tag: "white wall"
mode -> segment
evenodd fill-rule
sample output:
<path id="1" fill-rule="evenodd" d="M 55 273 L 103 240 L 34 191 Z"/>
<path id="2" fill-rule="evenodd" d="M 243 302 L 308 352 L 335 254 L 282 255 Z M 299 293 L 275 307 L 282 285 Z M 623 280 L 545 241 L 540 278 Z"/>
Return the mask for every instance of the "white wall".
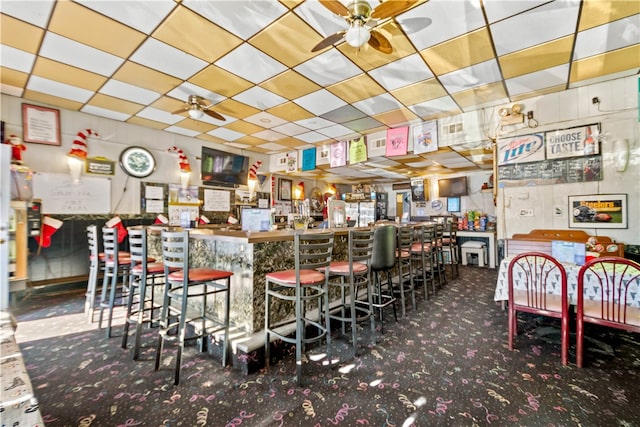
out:
<path id="1" fill-rule="evenodd" d="M 61 146 L 50 146 L 39 144 L 24 144 L 28 147 L 22 154 L 23 163 L 35 171 L 53 173 L 68 173 L 66 156 L 78 131 L 90 128 L 100 133 L 100 138 L 90 137 L 87 142 L 89 157 L 103 156 L 116 162 L 115 175 L 111 176 L 111 210 L 120 214 L 140 214 L 140 180 L 126 175 L 118 165 L 119 155 L 126 146 L 141 146 L 150 150 L 156 159 L 157 167 L 154 173 L 141 181 L 161 183 L 180 183 L 178 155 L 166 152 L 169 147 L 176 146 L 186 153 L 192 169 L 190 185 L 201 185 L 200 174 L 200 159 L 202 145 L 226 151 L 249 156 L 251 164 L 260 158 L 266 166 L 269 162 L 269 156 L 246 152 L 232 147 L 164 131 L 152 129 L 74 111 L 60 109 Z M 22 102 L 38 104 L 15 97 L 1 94 L 2 114 L 6 135 L 15 134 L 22 137 Z"/>

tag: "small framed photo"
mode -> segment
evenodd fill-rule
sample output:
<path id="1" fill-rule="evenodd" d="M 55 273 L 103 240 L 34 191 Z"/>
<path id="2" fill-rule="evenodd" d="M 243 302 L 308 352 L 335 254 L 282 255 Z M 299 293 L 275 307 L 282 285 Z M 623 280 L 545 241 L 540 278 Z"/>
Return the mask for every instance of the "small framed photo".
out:
<path id="1" fill-rule="evenodd" d="M 569 228 L 628 228 L 627 209 L 627 194 L 601 194 L 599 195 L 591 195 L 569 196 L 568 199 L 569 224 Z"/>
<path id="2" fill-rule="evenodd" d="M 278 186 L 278 200 L 289 201 L 292 199 L 292 180 L 280 178 Z"/>
<path id="3" fill-rule="evenodd" d="M 60 114 L 60 110 L 44 107 L 22 103 L 23 134 L 23 141 L 26 142 L 57 146 L 61 146 Z"/>

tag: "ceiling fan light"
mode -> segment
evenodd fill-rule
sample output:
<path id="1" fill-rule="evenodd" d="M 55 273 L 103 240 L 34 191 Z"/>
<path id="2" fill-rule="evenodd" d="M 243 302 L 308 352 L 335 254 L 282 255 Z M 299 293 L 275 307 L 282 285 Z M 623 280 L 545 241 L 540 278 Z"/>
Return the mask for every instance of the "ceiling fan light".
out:
<path id="1" fill-rule="evenodd" d="M 370 33 L 368 29 L 363 26 L 363 22 L 359 20 L 354 20 L 350 27 L 346 32 L 345 39 L 348 44 L 353 47 L 358 48 L 362 46 L 368 42 L 370 38 Z"/>
<path id="2" fill-rule="evenodd" d="M 188 110 L 188 112 L 189 116 L 193 119 L 197 120 L 202 118 L 204 113 L 198 108 L 195 106 Z"/>

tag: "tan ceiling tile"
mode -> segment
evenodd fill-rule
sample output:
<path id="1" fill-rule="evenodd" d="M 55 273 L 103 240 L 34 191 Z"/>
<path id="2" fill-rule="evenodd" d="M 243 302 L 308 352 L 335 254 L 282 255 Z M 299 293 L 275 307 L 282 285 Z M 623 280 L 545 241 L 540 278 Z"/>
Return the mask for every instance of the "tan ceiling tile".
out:
<path id="1" fill-rule="evenodd" d="M 410 121 L 416 120 L 420 119 L 413 112 L 405 108 L 401 109 L 394 110 L 377 115 L 371 117 L 390 127 L 392 127 L 400 123 L 406 123 Z"/>
<path id="2" fill-rule="evenodd" d="M 422 81 L 390 92 L 393 96 L 405 105 L 409 106 L 446 96 L 447 92 L 437 80 L 434 78 L 428 80 Z"/>
<path id="3" fill-rule="evenodd" d="M 235 100 L 231 99 L 227 99 L 217 104 L 212 108 L 217 112 L 224 114 L 229 115 L 235 118 L 242 119 L 258 113 L 260 110 L 256 108 Z"/>
<path id="4" fill-rule="evenodd" d="M 374 49 L 367 44 L 359 50 L 356 49 L 346 43 L 343 43 L 337 47 L 344 55 L 348 57 L 357 65 L 365 71 L 373 69 L 397 60 L 416 52 L 413 46 L 400 29 L 396 22 L 391 20 L 374 29 L 389 40 L 394 51 L 390 54 L 384 54 Z M 345 22 L 345 30 L 349 28 Z"/>
<path id="5" fill-rule="evenodd" d="M 140 126 L 162 130 L 168 127 L 166 123 L 157 122 L 152 120 L 147 119 L 136 116 L 134 116 L 127 120 L 126 121 L 127 123 L 139 125 Z"/>
<path id="6" fill-rule="evenodd" d="M 57 1 L 49 25 L 49 30 L 71 39 L 123 58 L 129 57 L 144 40 L 146 36 L 140 32 L 71 1 Z"/>
<path id="7" fill-rule="evenodd" d="M 163 94 L 169 91 L 181 83 L 180 79 L 168 75 L 130 61 L 126 61 L 116 72 L 113 76 L 117 80 L 137 86 Z"/>
<path id="8" fill-rule="evenodd" d="M 634 0 L 584 0 L 582 6 L 578 31 L 581 31 L 601 25 L 623 18 L 640 13 L 640 1 Z"/>
<path id="9" fill-rule="evenodd" d="M 295 99 L 316 91 L 322 87 L 293 70 L 288 70 L 260 84 L 261 87 L 285 98 L 290 99 Z"/>
<path id="10" fill-rule="evenodd" d="M 174 98 L 166 96 L 163 96 L 153 102 L 150 106 L 159 109 L 169 112 L 174 112 L 180 109 L 185 106 L 185 102 L 183 102 Z"/>
<path id="11" fill-rule="evenodd" d="M 133 115 L 142 110 L 145 106 L 128 101 L 103 94 L 97 93 L 90 100 L 87 104 L 97 107 L 128 114 Z"/>
<path id="12" fill-rule="evenodd" d="M 2 85 L 6 85 L 20 88 L 24 89 L 26 85 L 29 75 L 25 73 L 16 70 L 3 67 L 0 67 L 0 81 Z"/>
<path id="13" fill-rule="evenodd" d="M 543 89 L 521 94 L 516 96 L 512 96 L 511 99 L 513 101 L 517 101 L 524 100 L 528 98 L 540 96 L 557 92 L 562 92 L 560 91 L 566 90 L 566 85 L 562 84 L 556 86 L 545 88 Z"/>
<path id="14" fill-rule="evenodd" d="M 571 58 L 574 36 L 572 35 L 563 38 L 515 52 L 499 57 L 499 62 L 505 79 L 508 79 L 519 76 L 554 67 L 568 62 Z"/>
<path id="15" fill-rule="evenodd" d="M 278 139 L 277 141 L 274 141 L 278 144 L 283 145 L 287 147 L 295 149 L 299 149 L 312 148 L 313 146 L 312 144 L 304 143 L 306 142 L 291 137 L 287 137 L 287 138 Z"/>
<path id="16" fill-rule="evenodd" d="M 242 40 L 206 19 L 181 5 L 174 9 L 153 33 L 153 37 L 203 60 L 209 62 L 213 62 L 241 44 Z"/>
<path id="17" fill-rule="evenodd" d="M 379 95 L 385 92 L 384 88 L 366 74 L 361 74 L 326 88 L 326 89 L 335 95 L 339 97 L 348 103 L 353 103 Z"/>
<path id="18" fill-rule="evenodd" d="M 44 30 L 36 26 L 24 22 L 4 14 L 0 14 L 0 39 L 2 44 L 16 48 L 33 54 L 37 53 L 44 34 Z"/>
<path id="19" fill-rule="evenodd" d="M 306 110 L 298 105 L 292 102 L 287 102 L 274 107 L 269 109 L 265 111 L 282 119 L 293 122 L 306 119 L 313 117 L 311 113 Z"/>
<path id="20" fill-rule="evenodd" d="M 595 78 L 602 75 L 610 74 L 628 70 L 640 67 L 640 43 L 632 46 L 573 62 L 570 74 L 570 82 L 573 83 L 584 80 Z"/>
<path id="21" fill-rule="evenodd" d="M 188 117 L 183 120 L 174 124 L 176 126 L 187 129 L 195 131 L 202 133 L 206 133 L 214 129 L 218 128 L 218 126 L 205 122 L 197 120 L 194 120 Z"/>
<path id="22" fill-rule="evenodd" d="M 197 136 L 195 138 L 199 139 L 215 143 L 221 144 L 223 145 L 228 143 L 229 142 L 213 136 L 206 133 L 204 133 Z"/>
<path id="23" fill-rule="evenodd" d="M 96 74 L 58 62 L 42 57 L 38 57 L 33 68 L 33 74 L 45 78 L 73 86 L 77 86 L 87 90 L 96 91 L 107 81 L 106 77 Z"/>
<path id="24" fill-rule="evenodd" d="M 508 97 L 502 81 L 500 81 L 453 94 L 452 97 L 456 102 L 459 105 L 463 108 L 469 107 L 480 104 L 484 104 L 504 99 Z"/>
<path id="25" fill-rule="evenodd" d="M 265 140 L 248 135 L 235 140 L 234 142 L 246 144 L 251 145 L 257 148 L 259 145 L 267 143 Z M 265 150 L 268 151 L 272 151 L 270 150 Z"/>
<path id="26" fill-rule="evenodd" d="M 321 41 L 322 37 L 305 22 L 294 13 L 290 13 L 285 15 L 270 25 L 250 39 L 249 43 L 289 67 L 294 67 L 317 54 L 311 52 L 311 48 Z"/>
<path id="27" fill-rule="evenodd" d="M 489 32 L 485 27 L 476 31 L 461 36 L 421 51 L 420 53 L 435 74 L 440 75 L 486 61 L 494 58 L 494 52 Z"/>
<path id="28" fill-rule="evenodd" d="M 227 97 L 232 97 L 241 92 L 245 91 L 253 85 L 252 83 L 240 77 L 214 65 L 210 65 L 198 73 L 188 81 L 211 91 Z"/>
<path id="29" fill-rule="evenodd" d="M 226 130 L 227 129 L 242 133 L 246 135 L 250 135 L 265 130 L 261 127 L 252 123 L 241 120 L 237 120 L 223 126 Z"/>
<path id="30" fill-rule="evenodd" d="M 37 101 L 43 103 L 48 104 L 67 109 L 74 111 L 78 111 L 82 108 L 83 104 L 82 103 L 54 96 L 31 90 L 24 90 L 23 98 L 30 100 Z"/>
<path id="31" fill-rule="evenodd" d="M 280 0 L 280 4 L 281 3 L 291 10 L 295 8 L 295 7 L 300 4 L 305 0 Z"/>

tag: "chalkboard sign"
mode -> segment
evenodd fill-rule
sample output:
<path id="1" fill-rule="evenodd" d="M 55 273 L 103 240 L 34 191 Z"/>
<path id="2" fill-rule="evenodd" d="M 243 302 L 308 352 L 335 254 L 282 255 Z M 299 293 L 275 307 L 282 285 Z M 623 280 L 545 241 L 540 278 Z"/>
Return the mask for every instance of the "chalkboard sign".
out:
<path id="1" fill-rule="evenodd" d="M 602 180 L 602 159 L 600 155 L 582 157 L 554 159 L 529 163 L 504 165 L 498 167 L 498 182 L 500 187 L 532 185 L 550 185 L 564 183 L 576 183 Z"/>
<path id="2" fill-rule="evenodd" d="M 37 173 L 33 175 L 33 197 L 42 201 L 42 213 L 47 214 L 110 214 L 111 190 L 111 180 L 107 178 L 92 177 L 82 176 L 79 182 L 74 182 L 71 176 L 67 174 Z"/>

